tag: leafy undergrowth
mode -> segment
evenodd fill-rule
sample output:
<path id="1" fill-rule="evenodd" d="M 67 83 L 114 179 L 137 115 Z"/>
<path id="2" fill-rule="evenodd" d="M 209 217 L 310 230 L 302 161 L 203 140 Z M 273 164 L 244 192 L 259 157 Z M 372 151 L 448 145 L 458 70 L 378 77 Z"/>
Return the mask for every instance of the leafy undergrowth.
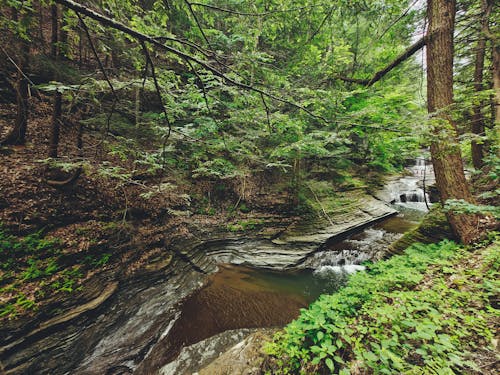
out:
<path id="1" fill-rule="evenodd" d="M 407 249 L 404 254 L 370 266 L 368 271 L 353 275 L 345 288 L 332 295 L 322 295 L 308 310 L 302 309 L 300 317 L 275 336 L 274 341 L 266 345 L 265 350 L 269 356 L 266 366 L 266 374 L 327 374 L 331 373 L 350 374 L 415 374 L 494 373 L 498 357 L 492 346 L 496 344 L 495 334 L 498 330 L 498 301 L 500 261 L 500 239 L 497 234 L 494 244 L 473 249 L 465 249 L 448 240 L 429 245 L 415 244 Z"/>

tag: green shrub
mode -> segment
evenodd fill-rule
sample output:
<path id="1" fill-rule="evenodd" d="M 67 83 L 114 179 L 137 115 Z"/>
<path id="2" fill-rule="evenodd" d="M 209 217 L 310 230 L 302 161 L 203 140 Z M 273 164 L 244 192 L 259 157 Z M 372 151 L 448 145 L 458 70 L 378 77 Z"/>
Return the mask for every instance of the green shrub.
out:
<path id="1" fill-rule="evenodd" d="M 303 309 L 298 319 L 289 324 L 284 330 L 276 335 L 273 342 L 266 345 L 265 349 L 271 358 L 267 373 L 282 374 L 315 373 L 332 373 L 349 374 L 353 366 L 378 374 L 419 373 L 463 373 L 464 369 L 475 367 L 468 354 L 476 341 L 483 340 L 486 344 L 491 341 L 492 335 L 486 323 L 493 313 L 493 307 L 481 308 L 489 303 L 487 297 L 498 287 L 499 265 L 497 260 L 500 250 L 498 244 L 486 250 L 483 267 L 488 271 L 455 267 L 456 263 L 467 258 L 470 254 L 451 241 L 442 241 L 441 243 L 428 245 L 416 244 L 407 249 L 404 254 L 373 265 L 365 272 L 353 275 L 345 288 L 332 295 L 323 295 L 307 309 Z M 446 278 L 451 272 L 454 276 Z"/>

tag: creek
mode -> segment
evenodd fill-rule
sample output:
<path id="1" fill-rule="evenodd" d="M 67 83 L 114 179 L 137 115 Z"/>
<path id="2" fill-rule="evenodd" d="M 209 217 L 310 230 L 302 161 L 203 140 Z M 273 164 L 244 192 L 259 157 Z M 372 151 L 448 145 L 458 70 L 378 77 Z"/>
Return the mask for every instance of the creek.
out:
<path id="1" fill-rule="evenodd" d="M 410 168 L 408 176 L 390 181 L 378 199 L 394 206 L 397 211 L 378 201 L 370 207 L 363 207 L 356 216 L 369 215 L 360 221 L 364 225 L 351 225 L 350 219 L 336 227 L 338 235 L 332 238 L 328 226 L 313 235 L 300 232 L 274 240 L 255 238 L 238 238 L 212 241 L 191 249 L 184 259 L 176 259 L 166 272 L 146 274 L 123 283 L 103 308 L 67 324 L 61 329 L 28 340 L 10 351 L 5 362 L 11 368 L 25 371 L 12 373 L 102 375 L 135 374 L 192 374 L 250 333 L 250 329 L 283 326 L 298 316 L 299 310 L 315 300 L 320 294 L 333 292 L 343 284 L 350 273 L 364 269 L 363 262 L 379 259 L 388 245 L 414 226 L 426 210 L 420 181 L 425 177 L 429 181 L 431 177 L 428 166 L 418 163 Z"/>

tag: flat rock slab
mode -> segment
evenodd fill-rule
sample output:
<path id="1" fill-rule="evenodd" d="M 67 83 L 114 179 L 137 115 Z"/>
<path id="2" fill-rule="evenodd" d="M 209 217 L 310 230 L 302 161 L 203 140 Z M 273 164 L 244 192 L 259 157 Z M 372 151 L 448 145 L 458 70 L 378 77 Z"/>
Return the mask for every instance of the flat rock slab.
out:
<path id="1" fill-rule="evenodd" d="M 201 269 L 211 272 L 217 263 L 224 263 L 237 264 L 252 267 L 279 270 L 284 270 L 302 267 L 305 260 L 328 241 L 340 236 L 345 235 L 388 217 L 397 214 L 396 210 L 390 207 L 383 202 L 368 195 L 362 194 L 356 196 L 356 201 L 346 213 L 332 215 L 329 219 L 305 220 L 292 225 L 286 229 L 275 239 L 236 238 L 206 242 L 183 253 L 191 262 Z"/>
<path id="2" fill-rule="evenodd" d="M 314 225 L 304 223 L 300 223 L 289 228 L 277 238 L 272 241 L 275 244 L 281 245 L 305 243 L 316 246 L 321 245 L 331 238 L 356 229 L 360 228 L 387 217 L 397 214 L 397 211 L 381 201 L 371 196 L 362 196 L 357 203 L 356 207 L 346 214 L 331 217 L 329 221 L 323 220 Z"/>
<path id="3" fill-rule="evenodd" d="M 257 375 L 261 374 L 261 367 L 264 357 L 262 350 L 264 343 L 272 339 L 273 330 L 258 330 L 247 337 L 222 354 L 214 361 L 204 368 L 199 371 L 198 375 L 233 375 L 237 374 L 246 375 Z"/>

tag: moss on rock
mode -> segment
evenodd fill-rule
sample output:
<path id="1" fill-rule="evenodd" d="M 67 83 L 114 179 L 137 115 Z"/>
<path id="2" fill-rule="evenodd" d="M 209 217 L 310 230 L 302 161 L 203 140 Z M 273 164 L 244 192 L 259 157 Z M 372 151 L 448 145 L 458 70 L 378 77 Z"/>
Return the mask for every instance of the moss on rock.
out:
<path id="1" fill-rule="evenodd" d="M 391 255 L 400 254 L 412 244 L 417 242 L 424 243 L 433 243 L 438 242 L 444 239 L 456 239 L 449 224 L 444 211 L 440 205 L 435 204 L 434 206 L 424 218 L 418 227 L 406 233 L 398 240 L 389 246 L 387 250 L 387 256 Z"/>

